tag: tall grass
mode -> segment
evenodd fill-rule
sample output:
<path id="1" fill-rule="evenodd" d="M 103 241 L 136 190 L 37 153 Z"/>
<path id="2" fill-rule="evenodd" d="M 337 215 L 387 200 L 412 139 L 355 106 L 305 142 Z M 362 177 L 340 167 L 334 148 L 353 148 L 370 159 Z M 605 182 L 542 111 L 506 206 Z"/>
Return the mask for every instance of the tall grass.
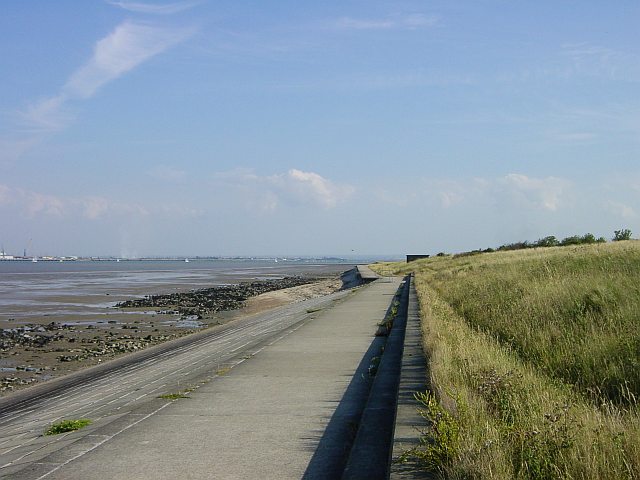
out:
<path id="1" fill-rule="evenodd" d="M 640 394 L 640 243 L 618 242 L 613 244 L 493 253 L 470 257 L 426 259 L 408 264 L 384 264 L 373 268 L 390 273 L 404 273 L 414 269 L 423 322 L 424 339 L 436 399 L 458 425 L 456 453 L 436 469 L 447 478 L 640 478 L 640 411 L 637 401 Z M 435 444 L 433 438 L 413 453 L 428 460 Z M 427 397 L 424 408 L 437 432 L 439 417 Z"/>

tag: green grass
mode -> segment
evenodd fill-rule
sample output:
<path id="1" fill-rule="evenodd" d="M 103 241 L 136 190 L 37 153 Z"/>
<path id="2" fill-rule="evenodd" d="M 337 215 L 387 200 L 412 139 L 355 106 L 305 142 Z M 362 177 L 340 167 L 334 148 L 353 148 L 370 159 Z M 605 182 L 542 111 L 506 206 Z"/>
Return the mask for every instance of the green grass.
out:
<path id="1" fill-rule="evenodd" d="M 92 423 L 90 419 L 78 419 L 76 420 L 63 420 L 54 424 L 50 425 L 44 433 L 46 435 L 55 435 L 59 434 L 73 431 L 78 430 Z"/>
<path id="2" fill-rule="evenodd" d="M 463 257 L 436 257 L 406 264 L 379 264 L 372 267 L 380 273 L 402 274 L 414 269 L 422 316 L 424 337 L 435 398 L 460 429 L 453 455 L 447 445 L 440 446 L 432 428 L 429 441 L 414 453 L 419 457 L 435 445 L 447 453 L 447 461 L 435 471 L 448 478 L 640 478 L 640 406 L 640 242 L 618 242 L 610 244 L 492 253 Z M 431 402 L 425 411 L 435 411 Z"/>

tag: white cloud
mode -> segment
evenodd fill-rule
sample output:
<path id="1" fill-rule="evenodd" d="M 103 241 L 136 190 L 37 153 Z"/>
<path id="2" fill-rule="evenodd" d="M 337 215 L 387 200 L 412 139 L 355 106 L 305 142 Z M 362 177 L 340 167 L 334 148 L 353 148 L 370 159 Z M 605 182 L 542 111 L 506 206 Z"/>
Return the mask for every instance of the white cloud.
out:
<path id="1" fill-rule="evenodd" d="M 151 170 L 148 174 L 152 177 L 163 181 L 176 183 L 181 182 L 185 180 L 187 175 L 185 171 L 169 166 L 163 165 L 159 165 Z"/>
<path id="2" fill-rule="evenodd" d="M 160 212 L 164 215 L 175 217 L 198 217 L 204 215 L 205 211 L 199 208 L 195 208 L 185 207 L 177 205 L 161 205 L 160 208 Z"/>
<path id="3" fill-rule="evenodd" d="M 33 191 L 20 188 L 14 188 L 0 184 L 0 207 L 15 209 L 19 213 L 30 218 L 45 216 L 61 217 L 66 216 L 76 216 L 94 220 L 110 215 L 135 215 L 144 216 L 150 213 L 146 208 L 138 204 L 114 201 L 103 197 L 94 196 L 80 197 L 68 197 Z"/>
<path id="4" fill-rule="evenodd" d="M 179 2 L 161 5 L 157 4 L 151 4 L 138 2 L 112 1 L 108 1 L 108 4 L 122 8 L 128 11 L 139 13 L 159 15 L 169 15 L 181 12 L 189 9 L 197 5 L 202 2 Z"/>
<path id="5" fill-rule="evenodd" d="M 84 217 L 91 219 L 96 219 L 102 216 L 108 212 L 109 208 L 109 202 L 105 198 L 99 197 L 89 197 L 84 200 Z"/>
<path id="6" fill-rule="evenodd" d="M 572 183 L 567 180 L 555 177 L 537 178 L 515 173 L 511 173 L 502 177 L 492 178 L 452 179 L 426 179 L 421 181 L 420 185 L 412 187 L 421 192 L 424 201 L 433 207 L 438 206 L 443 209 L 458 207 L 464 209 L 472 207 L 494 208 L 499 205 L 501 209 L 513 207 L 522 210 L 532 210 L 555 211 L 571 203 L 571 191 Z"/>
<path id="7" fill-rule="evenodd" d="M 454 205 L 458 204 L 462 202 L 464 198 L 460 193 L 452 191 L 442 191 L 440 193 L 441 203 L 444 208 L 448 208 Z"/>
<path id="8" fill-rule="evenodd" d="M 490 181 L 483 179 L 460 180 L 452 179 L 431 179 L 423 179 L 418 187 L 413 187 L 422 194 L 426 198 L 428 203 L 433 206 L 438 205 L 442 208 L 447 209 L 460 205 L 463 206 L 471 202 L 475 203 L 484 198 L 489 198 L 490 188 L 494 185 Z"/>
<path id="9" fill-rule="evenodd" d="M 0 206 L 4 205 L 8 205 L 11 201 L 12 200 L 11 195 L 11 190 L 8 186 L 0 184 Z"/>
<path id="10" fill-rule="evenodd" d="M 313 203 L 326 208 L 332 208 L 352 194 L 354 190 L 352 186 L 336 184 L 314 172 L 306 172 L 295 169 L 291 169 L 285 174 L 277 175 L 269 177 L 269 181 L 283 191 L 291 195 L 295 200 L 306 203 Z"/>
<path id="11" fill-rule="evenodd" d="M 269 213 L 275 212 L 279 204 L 279 199 L 277 195 L 273 192 L 267 190 L 262 196 L 258 205 L 261 211 Z"/>
<path id="12" fill-rule="evenodd" d="M 79 212 L 85 218 L 91 220 L 97 220 L 109 216 L 130 216 L 132 215 L 140 217 L 148 216 L 152 213 L 145 207 L 135 203 L 131 203 L 115 201 L 103 197 L 93 196 L 78 198 L 69 198 L 65 199 L 69 213 L 76 216 Z"/>
<path id="13" fill-rule="evenodd" d="M 634 209 L 628 205 L 618 202 L 612 201 L 608 201 L 606 205 L 608 211 L 614 215 L 626 219 L 634 219 L 638 217 L 638 216 Z"/>
<path id="14" fill-rule="evenodd" d="M 50 216 L 61 216 L 65 214 L 66 208 L 65 202 L 59 197 L 42 193 L 17 190 L 17 192 L 22 199 L 24 207 L 28 216 L 32 217 L 39 214 L 44 214 Z"/>
<path id="15" fill-rule="evenodd" d="M 566 193 L 567 189 L 570 185 L 570 182 L 556 177 L 536 178 L 531 177 L 521 174 L 512 173 L 507 175 L 500 181 L 513 196 L 528 203 L 533 206 L 539 207 L 551 211 L 556 211 L 563 204 L 563 197 Z"/>
<path id="16" fill-rule="evenodd" d="M 266 176 L 256 175 L 252 170 L 239 169 L 228 172 L 222 172 L 214 174 L 214 181 L 218 186 L 237 189 L 242 192 L 250 208 L 273 213 L 281 204 L 294 205 L 306 204 L 328 209 L 333 208 L 349 198 L 356 189 L 350 185 L 336 183 L 314 172 L 307 172 L 296 169 L 292 169 L 285 173 Z"/>
<path id="17" fill-rule="evenodd" d="M 335 21 L 335 27 L 346 30 L 379 30 L 402 29 L 414 29 L 432 27 L 438 23 L 440 17 L 433 15 L 415 14 L 402 15 L 392 16 L 380 19 L 360 19 L 348 17 L 343 17 Z"/>

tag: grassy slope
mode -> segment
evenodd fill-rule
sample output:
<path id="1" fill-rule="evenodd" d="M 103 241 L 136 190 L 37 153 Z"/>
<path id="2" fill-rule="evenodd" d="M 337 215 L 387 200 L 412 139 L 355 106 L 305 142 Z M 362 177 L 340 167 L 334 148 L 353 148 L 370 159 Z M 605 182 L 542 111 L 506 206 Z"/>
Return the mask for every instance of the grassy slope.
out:
<path id="1" fill-rule="evenodd" d="M 445 475 L 455 478 L 640 478 L 640 412 L 637 401 L 640 393 L 640 242 L 619 242 L 610 244 L 515 251 L 454 258 L 434 258 L 406 264 L 380 264 L 373 267 L 380 272 L 404 273 L 415 270 L 432 381 L 437 399 L 452 415 L 460 438 L 441 437 L 437 442 L 450 442 L 443 451 L 456 453 L 437 458 Z M 433 457 L 433 447 L 425 445 L 421 456 Z"/>

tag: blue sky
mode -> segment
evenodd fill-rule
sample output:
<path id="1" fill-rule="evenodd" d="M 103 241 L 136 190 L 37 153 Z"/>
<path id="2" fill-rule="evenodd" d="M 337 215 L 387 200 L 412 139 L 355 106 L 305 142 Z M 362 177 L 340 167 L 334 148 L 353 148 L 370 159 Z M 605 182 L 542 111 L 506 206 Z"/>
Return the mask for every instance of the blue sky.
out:
<path id="1" fill-rule="evenodd" d="M 453 252 L 555 234 L 559 237 L 589 232 L 609 237 L 622 226 L 640 233 L 640 5 L 633 1 L 405 1 L 249 2 L 200 0 L 167 2 L 109 1 L 6 1 L 0 16 L 0 220 L 0 239 L 8 253 L 20 253 L 30 240 L 33 255 L 253 255 L 387 254 Z"/>

